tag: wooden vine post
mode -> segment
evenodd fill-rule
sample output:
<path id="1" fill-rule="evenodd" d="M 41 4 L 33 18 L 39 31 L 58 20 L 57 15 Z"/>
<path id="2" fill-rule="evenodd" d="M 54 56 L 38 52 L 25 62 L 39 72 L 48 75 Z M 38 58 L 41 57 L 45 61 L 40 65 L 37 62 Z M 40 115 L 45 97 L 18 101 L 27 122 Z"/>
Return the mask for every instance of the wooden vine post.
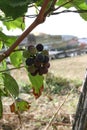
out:
<path id="1" fill-rule="evenodd" d="M 87 130 L 87 69 L 86 71 L 85 77 L 82 87 L 82 89 L 79 100 L 77 107 L 75 118 L 72 130 Z"/>

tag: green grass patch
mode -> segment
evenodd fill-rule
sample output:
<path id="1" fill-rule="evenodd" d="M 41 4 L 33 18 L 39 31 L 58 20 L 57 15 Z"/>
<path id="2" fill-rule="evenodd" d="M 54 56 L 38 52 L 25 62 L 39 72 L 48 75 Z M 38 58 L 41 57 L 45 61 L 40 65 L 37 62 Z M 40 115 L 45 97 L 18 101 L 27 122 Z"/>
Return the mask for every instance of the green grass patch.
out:
<path id="1" fill-rule="evenodd" d="M 46 80 L 45 91 L 49 91 L 51 93 L 56 94 L 60 94 L 64 95 L 65 94 L 69 91 L 73 89 L 73 90 L 75 93 L 80 85 L 81 87 L 82 81 L 78 80 L 72 80 L 62 77 L 57 77 L 52 74 L 53 73 L 48 73 L 46 77 Z"/>

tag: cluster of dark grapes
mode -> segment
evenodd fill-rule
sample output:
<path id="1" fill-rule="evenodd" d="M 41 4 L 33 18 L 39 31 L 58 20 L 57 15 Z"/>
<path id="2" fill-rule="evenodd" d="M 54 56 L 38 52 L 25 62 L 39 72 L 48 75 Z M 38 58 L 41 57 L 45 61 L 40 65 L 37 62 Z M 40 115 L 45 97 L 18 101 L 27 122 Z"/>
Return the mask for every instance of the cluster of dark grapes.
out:
<path id="1" fill-rule="evenodd" d="M 50 68 L 49 57 L 49 52 L 46 50 L 45 50 L 43 45 L 41 44 L 37 44 L 36 46 L 32 45 L 29 46 L 27 50 L 25 50 L 23 54 L 26 59 L 27 70 L 31 73 L 32 76 L 34 76 L 38 74 L 41 75 L 46 74 L 48 71 L 49 66 Z"/>

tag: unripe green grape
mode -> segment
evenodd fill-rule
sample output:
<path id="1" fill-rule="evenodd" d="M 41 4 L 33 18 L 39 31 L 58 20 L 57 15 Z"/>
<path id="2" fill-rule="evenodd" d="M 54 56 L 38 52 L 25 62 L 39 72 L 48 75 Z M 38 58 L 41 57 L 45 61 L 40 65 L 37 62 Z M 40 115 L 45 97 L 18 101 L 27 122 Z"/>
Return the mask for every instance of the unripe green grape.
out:
<path id="1" fill-rule="evenodd" d="M 25 58 L 29 58 L 30 56 L 30 52 L 28 50 L 24 50 L 23 53 L 23 57 Z"/>
<path id="2" fill-rule="evenodd" d="M 47 56 L 49 56 L 49 54 L 48 50 L 43 50 L 42 53 L 43 54 Z"/>
<path id="3" fill-rule="evenodd" d="M 28 47 L 28 51 L 29 50 L 35 46 L 33 45 L 29 45 Z"/>
<path id="4" fill-rule="evenodd" d="M 31 55 L 36 55 L 37 51 L 37 49 L 32 45 L 33 46 L 29 46 L 28 49 Z"/>

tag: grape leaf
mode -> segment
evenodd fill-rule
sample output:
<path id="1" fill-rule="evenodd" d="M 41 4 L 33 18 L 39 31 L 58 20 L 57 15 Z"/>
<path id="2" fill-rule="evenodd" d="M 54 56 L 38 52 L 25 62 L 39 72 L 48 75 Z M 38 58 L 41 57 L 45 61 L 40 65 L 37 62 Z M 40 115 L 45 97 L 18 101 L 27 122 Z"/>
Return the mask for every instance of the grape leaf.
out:
<path id="1" fill-rule="evenodd" d="M 28 6 L 28 5 L 33 3 L 35 0 L 12 0 L 6 1 L 8 0 L 2 0 L 4 1 L 1 0 L 0 3 L 0 9 L 5 13 L 6 17 L 13 17 L 11 18 L 15 19 L 22 16 L 27 12 Z"/>
<path id="2" fill-rule="evenodd" d="M 18 51 L 20 52 L 13 52 L 10 56 L 11 63 L 16 67 L 19 67 L 21 65 L 22 61 L 22 52 Z"/>
<path id="3" fill-rule="evenodd" d="M 24 30 L 25 28 L 25 23 L 23 21 L 23 17 L 19 17 L 21 18 L 18 18 L 12 21 L 6 21 L 8 22 L 4 21 L 3 23 L 7 28 L 8 30 L 18 28 Z"/>
<path id="4" fill-rule="evenodd" d="M 29 102 L 26 101 L 20 98 L 16 99 L 15 103 L 11 104 L 10 107 L 11 112 L 17 113 L 15 112 L 19 111 L 21 112 L 29 110 L 30 106 Z"/>
<path id="5" fill-rule="evenodd" d="M 33 88 L 33 93 L 36 99 L 40 97 L 44 88 L 43 84 L 40 88 L 38 93 L 35 92 L 35 87 L 31 87 Z"/>
<path id="6" fill-rule="evenodd" d="M 2 74 L 4 86 L 7 91 L 14 97 L 18 97 L 19 93 L 19 88 L 17 83 L 15 79 L 10 75 L 6 73 L 4 73 Z"/>
<path id="7" fill-rule="evenodd" d="M 13 44 L 13 42 L 18 38 L 15 36 L 8 36 L 4 34 L 4 33 L 0 31 L 0 40 L 5 44 L 3 45 L 9 46 Z"/>
<path id="8" fill-rule="evenodd" d="M 78 5 L 76 3 L 76 8 L 80 10 L 87 10 L 87 4 L 84 2 Z M 82 18 L 87 21 L 87 13 L 79 13 Z"/>
<path id="9" fill-rule="evenodd" d="M 58 2 L 56 3 L 59 7 L 60 6 L 67 2 L 67 0 L 58 0 Z M 69 3 L 64 5 L 65 8 L 69 8 L 73 6 L 71 1 L 70 3 L 69 1 Z"/>
<path id="10" fill-rule="evenodd" d="M 61 6 L 62 5 L 65 3 L 66 3 L 68 4 L 65 4 L 63 7 L 67 8 L 74 7 L 76 8 L 77 6 L 85 2 L 83 1 L 85 0 L 73 0 L 69 2 L 68 3 L 67 2 L 67 0 L 63 1 L 65 0 L 59 0 L 57 3 L 57 5 Z"/>
<path id="11" fill-rule="evenodd" d="M 27 12 L 27 9 L 28 5 L 26 4 L 27 5 L 18 6 L 14 7 L 10 5 L 10 1 L 4 0 L 2 1 L 0 1 L 0 9 L 5 13 L 6 17 L 13 17 L 11 18 L 16 19 L 18 17 L 23 16 L 23 14 Z"/>
<path id="12" fill-rule="evenodd" d="M 0 51 L 2 49 L 3 45 L 2 41 L 0 41 Z"/>
<path id="13" fill-rule="evenodd" d="M 3 107 L 2 102 L 0 97 L 0 120 L 2 118 L 3 112 Z"/>
<path id="14" fill-rule="evenodd" d="M 83 19 L 87 21 L 87 13 L 82 13 L 84 14 L 80 14 L 80 15 Z"/>
<path id="15" fill-rule="evenodd" d="M 11 2 L 9 4 L 13 7 L 27 5 L 25 4 L 30 4 L 35 0 L 8 0 Z"/>
<path id="16" fill-rule="evenodd" d="M 40 88 L 42 87 L 44 78 L 43 77 L 43 76 L 37 74 L 36 76 L 32 76 L 29 72 L 28 74 L 29 78 L 31 82 L 32 86 L 33 87 L 36 94 L 40 92 Z"/>
<path id="17" fill-rule="evenodd" d="M 0 71 L 6 70 L 7 68 L 6 60 L 3 60 L 0 65 Z M 0 77 L 1 79 L 1 74 Z"/>

